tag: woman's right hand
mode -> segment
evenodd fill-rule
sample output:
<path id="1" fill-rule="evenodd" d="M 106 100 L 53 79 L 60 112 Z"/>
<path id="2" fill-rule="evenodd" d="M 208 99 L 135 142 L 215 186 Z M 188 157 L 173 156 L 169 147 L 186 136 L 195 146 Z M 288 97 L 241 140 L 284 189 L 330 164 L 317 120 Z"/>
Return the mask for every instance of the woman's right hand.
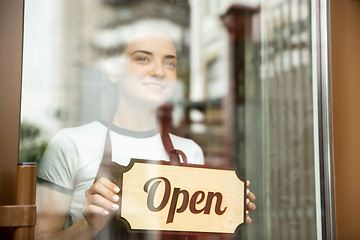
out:
<path id="1" fill-rule="evenodd" d="M 116 215 L 116 211 L 119 207 L 118 203 L 119 199 L 119 195 L 118 194 L 120 190 L 119 187 L 106 178 L 103 177 L 97 180 L 85 193 L 85 198 L 83 207 L 82 212 L 88 224 L 96 234 L 104 227 L 108 220 L 112 218 Z"/>

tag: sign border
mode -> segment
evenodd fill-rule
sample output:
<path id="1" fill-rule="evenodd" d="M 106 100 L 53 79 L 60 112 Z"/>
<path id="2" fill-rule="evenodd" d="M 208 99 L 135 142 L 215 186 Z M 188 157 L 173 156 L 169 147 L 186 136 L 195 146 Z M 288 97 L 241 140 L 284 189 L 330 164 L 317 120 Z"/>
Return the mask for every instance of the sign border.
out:
<path id="1" fill-rule="evenodd" d="M 158 234 L 165 234 L 186 235 L 208 235 L 210 234 L 220 236 L 232 236 L 236 235 L 239 230 L 242 226 L 246 225 L 246 180 L 239 176 L 238 172 L 233 168 L 220 168 L 208 167 L 207 165 L 193 164 L 173 163 L 168 161 L 160 160 L 161 161 L 132 158 L 129 163 L 125 168 L 124 166 L 120 169 L 119 180 L 119 186 L 121 186 L 119 194 L 120 199 L 119 204 L 119 209 L 116 214 L 116 220 L 120 221 L 126 226 L 126 230 L 130 233 L 135 233 Z M 244 222 L 238 225 L 233 233 L 204 232 L 194 231 L 186 231 L 164 230 L 132 229 L 130 224 L 125 218 L 121 216 L 121 211 L 123 188 L 123 174 L 131 170 L 135 163 L 143 163 L 159 165 L 166 165 L 182 167 L 203 168 L 207 169 L 222 170 L 234 171 L 236 175 L 239 180 L 243 181 L 244 185 L 244 209 L 243 214 Z"/>

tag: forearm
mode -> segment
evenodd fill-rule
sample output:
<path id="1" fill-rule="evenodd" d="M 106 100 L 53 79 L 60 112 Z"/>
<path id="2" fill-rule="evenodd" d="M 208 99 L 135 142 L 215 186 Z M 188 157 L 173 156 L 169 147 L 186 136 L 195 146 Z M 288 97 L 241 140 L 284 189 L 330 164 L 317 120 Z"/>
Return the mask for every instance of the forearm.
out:
<path id="1" fill-rule="evenodd" d="M 70 239 L 73 240 L 90 240 L 94 238 L 98 232 L 99 231 L 97 231 L 90 227 L 86 220 L 87 219 L 82 219 L 77 222 L 68 228 L 64 230 L 52 232 L 48 232 L 38 233 L 35 237 L 36 240 L 43 240 L 47 239 L 56 240 Z"/>

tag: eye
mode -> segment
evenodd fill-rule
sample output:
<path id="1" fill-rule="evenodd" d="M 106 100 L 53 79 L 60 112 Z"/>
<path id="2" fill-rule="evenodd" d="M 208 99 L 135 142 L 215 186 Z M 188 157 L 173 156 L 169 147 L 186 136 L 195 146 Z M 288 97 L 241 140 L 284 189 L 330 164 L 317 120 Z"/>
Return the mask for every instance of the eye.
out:
<path id="1" fill-rule="evenodd" d="M 164 65 L 170 68 L 176 68 L 176 62 L 168 61 L 164 63 Z"/>
<path id="2" fill-rule="evenodd" d="M 137 56 L 136 61 L 143 62 L 149 62 L 149 59 L 145 57 L 138 57 Z"/>

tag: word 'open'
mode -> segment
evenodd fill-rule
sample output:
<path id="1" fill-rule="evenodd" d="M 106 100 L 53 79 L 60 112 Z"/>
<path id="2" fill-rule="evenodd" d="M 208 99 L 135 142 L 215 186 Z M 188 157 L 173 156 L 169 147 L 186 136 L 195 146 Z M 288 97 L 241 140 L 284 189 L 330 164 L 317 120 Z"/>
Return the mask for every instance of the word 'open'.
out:
<path id="1" fill-rule="evenodd" d="M 208 192 L 206 196 L 205 192 L 201 191 L 195 191 L 191 197 L 187 190 L 178 188 L 174 188 L 172 192 L 172 196 L 166 223 L 172 223 L 174 220 L 175 213 L 181 213 L 185 211 L 188 206 L 191 213 L 195 214 L 199 214 L 203 212 L 205 214 L 210 214 L 213 199 L 216 198 L 215 211 L 216 215 L 221 215 L 225 213 L 227 207 L 221 209 L 222 199 L 223 201 L 223 195 L 219 192 Z M 171 194 L 171 183 L 167 178 L 163 177 L 155 177 L 150 179 L 145 183 L 144 187 L 144 191 L 148 193 L 147 202 L 147 206 L 150 211 L 156 212 L 160 211 L 165 208 L 169 201 Z M 158 187 L 161 183 L 165 183 L 165 188 L 163 197 L 159 205 L 156 207 L 154 201 L 156 192 Z M 200 209 L 197 209 L 197 205 L 203 202 L 206 198 L 206 202 L 204 207 Z M 182 202 L 179 208 L 176 209 L 178 202 L 180 194 L 182 194 Z"/>

